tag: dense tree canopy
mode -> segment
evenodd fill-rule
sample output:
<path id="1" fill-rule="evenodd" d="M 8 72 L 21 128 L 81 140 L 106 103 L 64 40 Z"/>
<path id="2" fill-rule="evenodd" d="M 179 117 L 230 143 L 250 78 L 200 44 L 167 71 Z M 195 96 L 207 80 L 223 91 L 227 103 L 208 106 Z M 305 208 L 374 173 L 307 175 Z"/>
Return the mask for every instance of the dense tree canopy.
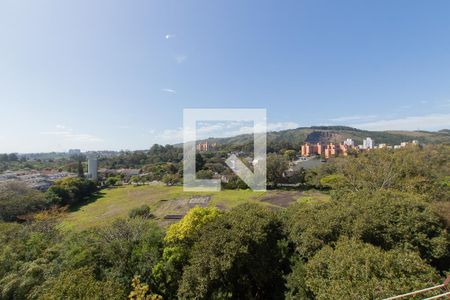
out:
<path id="1" fill-rule="evenodd" d="M 284 238 L 281 221 L 274 213 L 255 205 L 242 205 L 223 215 L 204 227 L 198 240 L 194 244 L 188 265 L 183 269 L 183 275 L 178 296 L 184 299 L 220 299 L 224 298 L 247 299 L 279 299 L 283 293 L 284 280 L 283 276 L 287 267 L 287 261 L 285 255 Z"/>
<path id="2" fill-rule="evenodd" d="M 307 263 L 306 272 L 306 284 L 318 300 L 339 299 L 359 300 L 366 299 L 380 299 L 431 286 L 437 282 L 439 278 L 433 268 L 428 265 L 416 253 L 398 250 L 384 251 L 377 247 L 354 240 L 342 239 L 337 242 L 334 248 L 327 246 L 321 250 Z"/>
<path id="3" fill-rule="evenodd" d="M 47 207 L 48 202 L 42 193 L 34 189 L 29 188 L 24 184 L 20 182 L 7 182 L 3 184 L 0 184 L 0 220 L 9 221 L 15 221 L 18 217 Z"/>
<path id="4" fill-rule="evenodd" d="M 62 205 L 70 205 L 75 204 L 80 202 L 93 193 L 97 190 L 96 184 L 92 181 L 82 178 L 67 178 L 57 181 L 48 189 L 46 193 L 46 197 L 51 204 Z"/>
<path id="5" fill-rule="evenodd" d="M 384 149 L 377 149 L 367 152 L 362 152 L 355 156 L 337 158 L 331 161 L 329 165 L 322 167 L 327 169 L 324 175 L 329 175 L 334 174 L 339 175 L 332 181 L 328 180 L 327 184 L 342 193 L 349 192 L 357 192 L 363 190 L 370 191 L 376 191 L 382 189 L 393 189 L 407 192 L 420 194 L 424 196 L 429 200 L 450 200 L 449 194 L 449 188 L 444 184 L 446 176 L 450 173 L 450 146 L 438 145 L 440 146 L 430 145 L 422 149 L 417 146 L 412 146 L 401 149 L 394 150 Z"/>
<path id="6" fill-rule="evenodd" d="M 308 259 L 324 246 L 338 240 L 341 235 L 351 236 L 385 249 L 402 248 L 420 252 L 424 259 L 437 260 L 444 258 L 450 258 L 448 250 L 450 239 L 445 226 L 429 204 L 421 200 L 419 196 L 393 191 L 380 191 L 368 195 L 364 192 L 352 194 L 342 198 L 326 203 L 303 205 L 298 204 L 288 211 L 287 226 L 289 230 L 291 239 L 294 243 L 297 251 L 303 258 Z"/>

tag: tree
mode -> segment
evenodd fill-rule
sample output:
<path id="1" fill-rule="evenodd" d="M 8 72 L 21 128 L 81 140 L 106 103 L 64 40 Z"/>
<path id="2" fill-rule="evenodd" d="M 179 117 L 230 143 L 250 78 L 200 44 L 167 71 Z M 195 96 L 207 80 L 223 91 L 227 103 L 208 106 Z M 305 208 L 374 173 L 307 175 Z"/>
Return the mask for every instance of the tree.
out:
<path id="1" fill-rule="evenodd" d="M 293 161 L 297 156 L 297 152 L 294 150 L 286 150 L 283 155 L 284 155 L 285 158 L 289 161 Z"/>
<path id="2" fill-rule="evenodd" d="M 245 182 L 238 176 L 233 174 L 232 174 L 228 176 L 228 181 L 221 184 L 226 189 L 247 189 L 249 188 Z"/>
<path id="3" fill-rule="evenodd" d="M 164 248 L 162 258 L 158 263 L 153 270 L 153 275 L 159 284 L 158 288 L 164 297 L 171 299 L 176 298 L 179 284 L 184 266 L 187 264 L 192 246 L 197 239 L 202 228 L 216 219 L 221 215 L 220 211 L 215 208 L 204 208 L 196 207 L 191 209 L 181 221 L 170 226 L 164 238 L 165 247 Z"/>
<path id="4" fill-rule="evenodd" d="M 111 176 L 107 178 L 105 184 L 109 186 L 114 186 L 118 184 L 118 183 L 122 181 L 121 180 L 120 176 Z"/>
<path id="5" fill-rule="evenodd" d="M 330 295 L 335 299 L 379 299 L 435 285 L 439 279 L 434 269 L 425 263 L 417 253 L 401 250 L 384 251 L 374 246 L 350 239 L 340 239 L 334 249 L 329 246 L 324 247 L 307 263 L 306 282 L 308 286 L 314 294 L 315 299 L 330 299 Z"/>
<path id="6" fill-rule="evenodd" d="M 11 162 L 14 162 L 19 160 L 18 155 L 15 153 L 11 153 L 8 155 L 8 159 L 7 160 Z"/>
<path id="7" fill-rule="evenodd" d="M 306 171 L 304 168 L 301 168 L 293 170 L 286 175 L 288 175 L 287 178 L 288 183 L 294 184 L 298 184 L 303 185 L 306 183 Z"/>
<path id="8" fill-rule="evenodd" d="M 222 298 L 245 299 L 279 299 L 283 296 L 284 286 L 284 281 L 283 277 L 286 271 L 288 263 L 285 255 L 286 245 L 280 220 L 275 213 L 257 205 L 246 204 L 233 209 L 202 228 L 198 241 L 194 243 L 188 264 L 184 268 L 180 287 L 178 293 L 179 298 L 186 299 L 213 299 Z"/>
<path id="9" fill-rule="evenodd" d="M 55 204 L 62 205 L 69 205 L 77 203 L 81 201 L 85 198 L 93 194 L 97 189 L 96 184 L 92 181 L 86 179 L 80 178 L 67 178 L 56 181 L 54 185 L 49 188 L 46 193 L 46 197 Z"/>
<path id="10" fill-rule="evenodd" d="M 85 177 L 84 175 L 84 171 L 83 166 L 81 161 L 78 161 L 78 176 L 79 178 L 83 178 Z"/>
<path id="11" fill-rule="evenodd" d="M 205 165 L 205 161 L 203 157 L 200 153 L 196 153 L 196 171 L 198 171 L 202 169 L 203 169 L 204 165 Z"/>
<path id="12" fill-rule="evenodd" d="M 180 182 L 180 179 L 178 175 L 176 174 L 167 174 L 163 176 L 162 181 L 163 182 L 167 185 L 170 186 L 176 184 Z"/>
<path id="13" fill-rule="evenodd" d="M 213 177 L 213 172 L 209 170 L 201 170 L 197 172 L 197 179 L 212 179 Z"/>
<path id="14" fill-rule="evenodd" d="M 130 293 L 128 297 L 128 299 L 135 300 L 164 300 L 161 296 L 156 294 L 152 294 L 148 285 L 146 284 L 142 284 L 140 280 L 139 276 L 135 276 L 132 281 L 132 285 L 133 289 Z"/>
<path id="15" fill-rule="evenodd" d="M 89 268 L 79 268 L 81 269 L 67 271 L 63 272 L 58 276 L 48 281 L 39 293 L 39 299 L 47 299 L 51 300 L 62 299 L 94 299 L 98 300 L 103 299 L 107 300 L 112 299 L 124 299 L 126 296 L 124 292 L 124 288 L 116 282 L 109 280 L 105 281 L 97 280 L 94 276 L 93 270 Z"/>
<path id="16" fill-rule="evenodd" d="M 130 183 L 138 185 L 140 185 L 141 181 L 142 183 L 140 176 L 135 175 L 130 178 Z"/>
<path id="17" fill-rule="evenodd" d="M 339 189 L 345 186 L 346 184 L 344 176 L 337 174 L 333 174 L 331 175 L 325 176 L 321 178 L 319 182 L 322 187 L 334 189 Z"/>
<path id="18" fill-rule="evenodd" d="M 297 258 L 291 264 L 292 269 L 290 274 L 286 276 L 286 284 L 285 299 L 289 300 L 304 299 L 314 299 L 314 298 L 306 283 L 306 268 L 305 264 L 302 260 Z"/>
<path id="19" fill-rule="evenodd" d="M 271 154 L 267 156 L 267 179 L 269 183 L 276 187 L 277 187 L 277 185 L 283 181 L 283 176 L 288 167 L 288 164 L 286 160 L 283 156 L 275 154 Z"/>

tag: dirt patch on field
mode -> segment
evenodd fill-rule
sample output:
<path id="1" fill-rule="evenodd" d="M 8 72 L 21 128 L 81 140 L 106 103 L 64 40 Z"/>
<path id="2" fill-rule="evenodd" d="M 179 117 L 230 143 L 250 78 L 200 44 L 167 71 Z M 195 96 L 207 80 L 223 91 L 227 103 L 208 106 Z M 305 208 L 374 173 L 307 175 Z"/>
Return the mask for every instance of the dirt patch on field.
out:
<path id="1" fill-rule="evenodd" d="M 284 191 L 278 191 L 274 193 L 272 193 L 260 199 L 262 200 L 259 201 L 266 202 L 267 202 L 274 205 L 286 208 L 287 207 L 292 203 L 296 202 L 296 200 L 300 197 L 301 193 L 300 192 Z"/>
<path id="2" fill-rule="evenodd" d="M 207 206 L 211 199 L 211 197 L 209 196 L 197 196 L 189 199 L 189 207 L 192 208 L 198 206 L 203 207 L 203 208 Z"/>
<path id="3" fill-rule="evenodd" d="M 160 201 L 157 205 L 155 212 L 155 214 L 159 217 L 163 218 L 165 215 L 170 214 L 182 214 L 182 215 L 186 214 L 189 209 L 189 200 L 187 199 L 173 199 L 175 200 L 170 200 Z"/>

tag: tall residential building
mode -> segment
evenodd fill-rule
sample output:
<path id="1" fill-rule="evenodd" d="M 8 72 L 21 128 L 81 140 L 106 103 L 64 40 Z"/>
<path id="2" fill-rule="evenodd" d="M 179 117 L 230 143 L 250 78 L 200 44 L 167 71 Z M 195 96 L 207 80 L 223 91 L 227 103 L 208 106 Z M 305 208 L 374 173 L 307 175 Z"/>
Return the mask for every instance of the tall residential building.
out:
<path id="1" fill-rule="evenodd" d="M 369 137 L 367 137 L 367 138 L 363 140 L 363 149 L 373 149 L 374 147 L 374 141 Z"/>
<path id="2" fill-rule="evenodd" d="M 322 145 L 319 143 L 313 145 L 306 143 L 305 144 L 301 146 L 301 156 L 306 157 L 306 156 L 317 155 L 322 155 L 324 150 Z"/>
<path id="3" fill-rule="evenodd" d="M 345 145 L 350 147 L 354 147 L 354 141 L 351 139 L 350 138 L 346 139 L 343 143 Z"/>
<path id="4" fill-rule="evenodd" d="M 314 151 L 313 152 L 314 148 L 312 145 L 308 144 L 305 144 L 301 146 L 301 156 L 306 157 L 312 155 Z"/>
<path id="5" fill-rule="evenodd" d="M 348 154 L 348 150 L 353 147 L 351 146 L 350 146 L 344 143 L 345 144 L 339 144 L 339 155 L 347 156 Z"/>
<path id="6" fill-rule="evenodd" d="M 317 153 L 315 153 L 321 156 L 324 155 L 324 148 L 325 148 L 322 144 L 318 143 L 316 145 Z"/>
<path id="7" fill-rule="evenodd" d="M 89 180 L 90 179 L 94 181 L 98 180 L 98 161 L 96 156 L 92 155 L 91 155 L 89 156 L 88 157 L 88 172 L 87 176 Z"/>
<path id="8" fill-rule="evenodd" d="M 332 143 L 326 145 L 324 151 L 324 155 L 327 159 L 333 156 L 337 156 L 336 155 L 338 151 L 336 148 L 336 145 Z"/>

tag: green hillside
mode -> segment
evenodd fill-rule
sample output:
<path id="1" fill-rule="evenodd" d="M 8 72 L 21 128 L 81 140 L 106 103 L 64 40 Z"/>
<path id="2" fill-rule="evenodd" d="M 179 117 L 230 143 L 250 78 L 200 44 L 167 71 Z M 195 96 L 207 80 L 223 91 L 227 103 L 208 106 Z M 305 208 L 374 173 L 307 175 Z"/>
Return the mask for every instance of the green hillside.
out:
<path id="1" fill-rule="evenodd" d="M 268 133 L 268 142 L 269 146 L 273 143 L 280 144 L 287 143 L 296 147 L 305 142 L 309 142 L 313 143 L 318 142 L 326 143 L 330 142 L 339 143 L 344 141 L 345 139 L 350 138 L 354 140 L 356 144 L 361 144 L 363 139 L 367 137 L 374 139 L 376 143 L 399 144 L 405 141 L 417 140 L 421 143 L 428 144 L 450 144 L 450 134 L 449 130 L 442 130 L 437 132 L 421 131 L 372 131 L 362 130 L 354 128 L 342 126 L 314 126 L 312 127 L 305 127 Z M 249 134 L 245 134 L 232 137 L 224 138 L 209 138 L 208 141 L 212 143 L 217 143 L 223 145 L 233 145 L 238 146 L 252 143 L 253 136 Z"/>

